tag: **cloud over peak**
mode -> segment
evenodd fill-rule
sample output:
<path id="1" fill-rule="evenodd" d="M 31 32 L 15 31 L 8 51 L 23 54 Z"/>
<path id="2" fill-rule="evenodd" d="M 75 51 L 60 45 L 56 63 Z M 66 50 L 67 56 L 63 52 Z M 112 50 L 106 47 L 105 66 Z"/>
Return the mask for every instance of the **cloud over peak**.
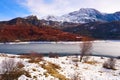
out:
<path id="1" fill-rule="evenodd" d="M 120 0 L 18 0 L 20 5 L 21 5 L 26 8 L 32 13 L 30 14 L 36 15 L 40 18 L 41 17 L 49 15 L 59 15 L 57 16 L 61 15 L 77 10 L 79 10 L 81 8 L 94 8 L 103 12 L 106 12 L 111 13 L 116 11 L 120 11 L 120 4 L 119 6 Z"/>

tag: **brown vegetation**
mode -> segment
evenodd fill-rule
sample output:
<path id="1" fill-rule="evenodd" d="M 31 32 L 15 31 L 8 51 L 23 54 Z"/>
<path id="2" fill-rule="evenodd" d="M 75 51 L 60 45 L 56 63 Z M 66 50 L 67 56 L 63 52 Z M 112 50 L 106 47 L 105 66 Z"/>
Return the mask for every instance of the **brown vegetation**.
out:
<path id="1" fill-rule="evenodd" d="M 57 69 L 61 69 L 61 67 L 60 66 L 50 62 L 46 63 L 48 64 L 43 64 L 40 66 L 48 71 L 45 73 L 43 73 L 47 76 L 49 73 L 52 77 L 53 76 L 59 79 L 60 80 L 70 80 L 68 79 L 63 75 L 58 72 Z"/>
<path id="2" fill-rule="evenodd" d="M 30 60 L 27 61 L 30 63 L 38 63 L 43 60 L 43 55 L 35 52 L 31 52 L 30 54 L 24 54 L 19 56 L 19 58 L 24 58 L 22 59 L 26 58 Z"/>
<path id="3" fill-rule="evenodd" d="M 74 41 L 78 40 L 82 40 L 81 39 L 76 37 L 79 36 L 71 33 L 61 31 L 57 29 L 52 28 L 47 26 L 42 26 L 42 25 L 39 27 L 34 26 L 29 24 L 25 25 L 27 24 L 16 24 L 12 25 L 8 24 L 3 24 L 5 25 L 0 25 L 0 42 L 5 42 L 14 41 L 18 42 L 19 41 L 71 41 L 76 40 Z"/>

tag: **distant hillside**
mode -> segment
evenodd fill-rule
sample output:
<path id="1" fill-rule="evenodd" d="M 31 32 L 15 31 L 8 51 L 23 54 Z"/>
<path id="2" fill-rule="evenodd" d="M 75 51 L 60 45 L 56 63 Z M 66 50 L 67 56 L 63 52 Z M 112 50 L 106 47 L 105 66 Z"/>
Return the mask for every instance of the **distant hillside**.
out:
<path id="1" fill-rule="evenodd" d="M 49 25 L 43 24 L 45 23 L 39 20 L 34 16 L 30 17 L 30 16 L 27 18 L 16 18 L 9 21 L 4 21 L 0 22 L 0 42 L 18 41 L 73 41 L 80 40 L 82 39 L 77 37 L 81 37 L 81 36 L 66 32 L 64 32 L 62 31 L 51 27 L 51 25 Z"/>
<path id="2" fill-rule="evenodd" d="M 65 31 L 74 33 L 79 34 L 85 36 L 89 36 L 93 37 L 97 39 L 105 39 L 103 40 L 108 39 L 119 39 L 120 41 L 120 21 L 115 21 L 113 22 L 95 22 L 83 24 L 79 25 L 75 27 L 67 27 L 62 30 Z"/>
<path id="3" fill-rule="evenodd" d="M 0 40 L 1 42 L 12 41 L 32 41 L 30 40 L 39 41 L 75 41 L 82 40 L 80 39 L 84 36 L 88 36 L 97 39 L 104 39 L 102 40 L 109 39 L 120 39 L 120 21 L 102 22 L 98 21 L 100 22 L 95 21 L 97 22 L 81 23 L 63 22 L 53 21 L 49 20 L 49 21 L 41 19 L 40 21 L 36 16 L 27 16 L 29 17 L 21 18 L 20 17 L 7 21 L 1 21 L 0 24 Z"/>

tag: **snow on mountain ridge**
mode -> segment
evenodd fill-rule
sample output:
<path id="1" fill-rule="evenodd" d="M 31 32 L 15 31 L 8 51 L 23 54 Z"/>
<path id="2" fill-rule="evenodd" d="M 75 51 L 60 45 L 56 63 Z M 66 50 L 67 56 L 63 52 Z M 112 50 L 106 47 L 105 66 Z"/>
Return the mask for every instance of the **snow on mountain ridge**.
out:
<path id="1" fill-rule="evenodd" d="M 81 8 L 80 10 L 69 13 L 61 16 L 47 16 L 46 20 L 58 21 L 67 22 L 82 23 L 93 22 L 98 21 L 107 22 L 111 21 L 120 20 L 120 16 L 119 18 L 120 12 L 116 12 L 112 14 L 102 13 L 99 11 L 95 9 L 91 8 Z M 48 18 L 50 19 L 47 19 Z"/>
<path id="2" fill-rule="evenodd" d="M 91 22 L 98 21 L 97 17 L 101 16 L 103 14 L 98 11 L 94 9 L 88 8 L 82 8 L 78 11 L 75 11 L 70 13 L 66 15 L 63 15 L 62 17 L 70 19 L 69 20 L 69 22 L 83 23 L 87 22 Z"/>

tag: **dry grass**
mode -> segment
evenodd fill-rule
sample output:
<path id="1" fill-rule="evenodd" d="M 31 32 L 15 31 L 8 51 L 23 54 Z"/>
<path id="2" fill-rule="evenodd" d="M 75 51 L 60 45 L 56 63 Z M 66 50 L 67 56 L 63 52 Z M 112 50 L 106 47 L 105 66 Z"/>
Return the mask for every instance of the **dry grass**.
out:
<path id="1" fill-rule="evenodd" d="M 48 62 L 47 64 L 43 64 L 40 66 L 48 71 L 45 73 L 44 73 L 47 77 L 48 75 L 49 74 L 54 77 L 58 78 L 60 80 L 70 80 L 68 79 L 63 75 L 58 72 L 57 69 L 58 69 L 62 68 L 60 66 L 53 63 Z"/>
<path id="2" fill-rule="evenodd" d="M 33 52 L 29 54 L 24 54 L 19 56 L 18 58 L 28 58 L 26 59 L 33 58 L 41 58 L 42 60 L 43 56 L 42 54 L 38 54 L 38 53 Z"/>
<path id="3" fill-rule="evenodd" d="M 103 73 L 103 71 L 98 71 L 99 73 Z"/>
<path id="4" fill-rule="evenodd" d="M 95 65 L 99 62 L 95 61 L 86 61 L 85 63 L 92 65 Z"/>
<path id="5" fill-rule="evenodd" d="M 27 61 L 30 63 L 38 63 L 43 60 L 40 58 L 31 58 Z"/>
<path id="6" fill-rule="evenodd" d="M 36 71 L 38 71 L 34 68 L 31 70 Z"/>
<path id="7" fill-rule="evenodd" d="M 62 68 L 58 65 L 50 62 L 47 63 L 53 68 L 56 69 L 60 69 Z"/>
<path id="8" fill-rule="evenodd" d="M 49 73 L 45 72 L 44 73 L 45 77 L 48 77 Z"/>

